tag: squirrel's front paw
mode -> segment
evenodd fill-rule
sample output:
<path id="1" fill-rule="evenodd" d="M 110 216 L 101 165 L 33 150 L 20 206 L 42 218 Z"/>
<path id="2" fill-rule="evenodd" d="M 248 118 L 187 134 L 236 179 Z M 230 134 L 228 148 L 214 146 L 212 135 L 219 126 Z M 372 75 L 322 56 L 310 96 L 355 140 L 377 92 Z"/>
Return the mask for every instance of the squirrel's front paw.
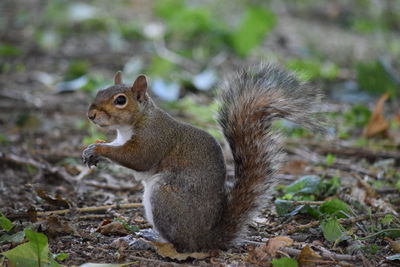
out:
<path id="1" fill-rule="evenodd" d="M 99 161 L 100 157 L 100 156 L 95 153 L 95 151 L 96 147 L 100 144 L 91 144 L 83 151 L 82 155 L 82 159 L 83 163 L 87 165 L 90 169 L 91 166 L 96 166 Z"/>

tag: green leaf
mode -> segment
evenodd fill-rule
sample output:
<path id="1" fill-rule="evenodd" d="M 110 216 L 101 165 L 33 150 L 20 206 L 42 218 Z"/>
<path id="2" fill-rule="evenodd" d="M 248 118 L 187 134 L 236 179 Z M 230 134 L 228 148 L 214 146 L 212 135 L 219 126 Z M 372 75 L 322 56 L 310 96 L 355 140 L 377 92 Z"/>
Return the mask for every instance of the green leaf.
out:
<path id="1" fill-rule="evenodd" d="M 0 227 L 4 229 L 6 232 L 10 231 L 13 227 L 13 225 L 11 221 L 1 213 L 0 214 Z"/>
<path id="2" fill-rule="evenodd" d="M 369 92 L 377 94 L 382 94 L 386 92 L 390 92 L 393 96 L 397 96 L 397 87 L 393 80 L 390 77 L 380 62 L 376 61 L 372 61 L 374 62 L 360 63 L 356 66 L 357 74 L 357 81 L 361 88 Z"/>
<path id="3" fill-rule="evenodd" d="M 64 75 L 64 78 L 66 81 L 73 80 L 80 77 L 84 75 L 89 72 L 88 71 L 89 65 L 87 61 L 79 60 L 80 61 L 76 61 L 70 62 L 70 63 L 66 72 Z"/>
<path id="4" fill-rule="evenodd" d="M 182 0 L 156 0 L 154 4 L 154 10 L 155 14 L 156 14 L 162 18 L 167 19 L 171 19 L 184 8 L 184 5 Z"/>
<path id="5" fill-rule="evenodd" d="M 18 246 L 11 250 L 1 253 L 6 257 L 7 257 L 12 265 L 17 267 L 30 266 L 44 266 L 48 265 L 53 266 L 59 266 L 56 262 L 50 260 L 49 257 L 48 239 L 44 234 L 35 232 L 29 229 L 25 229 L 24 232 L 29 242 L 23 244 Z"/>
<path id="6" fill-rule="evenodd" d="M 321 222 L 320 226 L 323 232 L 325 239 L 331 242 L 336 242 L 334 241 L 341 240 L 345 235 L 345 233 L 343 228 L 335 218 L 330 218 Z"/>
<path id="7" fill-rule="evenodd" d="M 272 260 L 272 265 L 275 267 L 296 267 L 298 266 L 298 262 L 294 259 L 289 258 L 287 257 L 283 257 L 285 258 L 276 259 Z"/>
<path id="8" fill-rule="evenodd" d="M 0 44 L 0 56 L 19 56 L 21 54 L 21 50 L 11 45 L 5 44 Z"/>
<path id="9" fill-rule="evenodd" d="M 386 214 L 388 215 L 384 215 L 386 216 L 379 221 L 384 225 L 388 225 L 393 222 L 393 215 L 389 214 Z"/>
<path id="10" fill-rule="evenodd" d="M 320 79 L 322 78 L 327 80 L 331 80 L 336 78 L 339 74 L 339 68 L 334 64 L 330 62 L 324 63 L 316 59 L 290 59 L 286 63 L 287 68 L 296 72 L 301 80 L 306 81 Z"/>
<path id="11" fill-rule="evenodd" d="M 320 183 L 321 179 L 317 176 L 311 175 L 309 176 L 304 176 L 302 177 L 298 180 L 289 185 L 284 189 L 284 193 L 289 193 L 296 194 L 300 193 L 307 194 L 317 193 Z"/>
<path id="12" fill-rule="evenodd" d="M 326 165 L 328 166 L 332 166 L 334 163 L 336 159 L 335 155 L 328 153 L 326 156 Z"/>
<path id="13" fill-rule="evenodd" d="M 399 254 L 395 254 L 390 256 L 387 256 L 386 259 L 394 261 L 392 260 L 400 260 L 400 252 Z"/>
<path id="14" fill-rule="evenodd" d="M 68 258 L 69 256 L 69 254 L 67 253 L 57 253 L 59 254 L 54 254 L 52 255 L 53 259 L 60 261 L 62 261 Z"/>
<path id="15" fill-rule="evenodd" d="M 344 218 L 349 217 L 345 215 L 351 212 L 350 207 L 344 202 L 340 200 L 335 198 L 335 199 L 330 200 L 323 203 L 320 207 L 320 212 L 324 214 L 328 214 L 335 215 L 340 218 Z"/>
<path id="16" fill-rule="evenodd" d="M 231 37 L 232 45 L 236 53 L 241 56 L 245 56 L 249 54 L 255 47 L 259 46 L 266 36 L 274 27 L 276 23 L 276 17 L 274 13 L 261 7 L 249 7 L 246 12 L 242 21 L 238 29 L 233 33 Z"/>
<path id="17" fill-rule="evenodd" d="M 276 211 L 279 216 L 293 216 L 300 212 L 300 210 L 304 208 L 304 205 L 293 206 L 292 201 L 278 199 L 274 201 L 275 205 Z"/>

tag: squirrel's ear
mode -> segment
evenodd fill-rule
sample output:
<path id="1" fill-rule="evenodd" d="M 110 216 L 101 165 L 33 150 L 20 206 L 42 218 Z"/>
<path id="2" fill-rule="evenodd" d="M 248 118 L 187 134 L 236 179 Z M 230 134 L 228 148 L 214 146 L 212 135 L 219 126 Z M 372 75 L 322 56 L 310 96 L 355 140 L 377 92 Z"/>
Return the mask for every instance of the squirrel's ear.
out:
<path id="1" fill-rule="evenodd" d="M 123 72 L 119 71 L 114 75 L 114 83 L 115 85 L 120 84 L 122 84 L 123 83 L 122 78 L 122 73 Z"/>
<path id="2" fill-rule="evenodd" d="M 147 94 L 146 96 L 147 88 L 147 79 L 145 75 L 139 75 L 134 82 L 131 89 L 134 94 L 135 95 L 137 100 L 141 102 L 142 101 L 147 100 Z"/>

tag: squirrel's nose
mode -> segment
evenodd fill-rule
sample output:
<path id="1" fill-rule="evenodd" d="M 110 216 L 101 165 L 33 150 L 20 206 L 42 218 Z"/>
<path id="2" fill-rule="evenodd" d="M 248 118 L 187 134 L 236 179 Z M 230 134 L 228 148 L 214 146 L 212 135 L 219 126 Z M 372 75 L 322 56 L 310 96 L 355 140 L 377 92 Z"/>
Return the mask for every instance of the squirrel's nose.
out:
<path id="1" fill-rule="evenodd" d="M 89 111 L 88 113 L 88 117 L 90 120 L 94 120 L 96 117 L 96 112 L 92 111 Z"/>

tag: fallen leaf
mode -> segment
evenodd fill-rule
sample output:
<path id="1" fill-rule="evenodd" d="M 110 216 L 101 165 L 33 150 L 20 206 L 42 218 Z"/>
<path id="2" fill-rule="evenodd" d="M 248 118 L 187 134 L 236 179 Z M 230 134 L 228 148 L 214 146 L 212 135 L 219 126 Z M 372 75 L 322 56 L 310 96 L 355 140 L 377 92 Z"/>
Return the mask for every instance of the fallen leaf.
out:
<path id="1" fill-rule="evenodd" d="M 200 259 L 204 259 L 211 256 L 211 254 L 209 253 L 196 252 L 190 253 L 181 253 L 177 252 L 175 248 L 171 243 L 151 242 L 155 247 L 158 255 L 172 259 L 181 261 L 189 258 Z"/>
<path id="2" fill-rule="evenodd" d="M 363 132 L 364 137 L 371 137 L 383 132 L 384 132 L 389 129 L 390 124 L 385 119 L 383 115 L 383 110 L 385 101 L 389 98 L 389 93 L 385 93 L 377 102 L 376 104 L 373 112 L 366 127 Z"/>
<path id="3" fill-rule="evenodd" d="M 385 237 L 384 239 L 388 241 L 390 245 L 390 246 L 395 253 L 400 253 L 400 240 L 395 240 L 395 241 L 389 238 L 390 237 Z"/>
<path id="4" fill-rule="evenodd" d="M 36 192 L 40 198 L 41 198 L 51 205 L 57 207 L 68 209 L 72 205 L 70 205 L 69 201 L 63 198 L 59 195 L 57 194 L 54 198 L 45 193 L 45 192 L 43 189 L 39 188 L 35 190 L 37 191 Z"/>
<path id="5" fill-rule="evenodd" d="M 104 220 L 100 226 L 96 229 L 96 232 L 98 232 L 104 235 L 128 235 L 129 233 L 125 228 L 121 222 L 116 221 Z"/>
<path id="6" fill-rule="evenodd" d="M 300 266 L 305 267 L 318 266 L 318 264 L 322 258 L 320 255 L 315 252 L 307 245 L 301 251 L 299 256 L 298 257 L 298 261 L 300 264 Z"/>
<path id="7" fill-rule="evenodd" d="M 98 140 L 95 141 L 95 144 L 102 143 L 106 143 L 106 141 L 98 139 Z"/>
<path id="8" fill-rule="evenodd" d="M 47 235 L 52 237 L 64 235 L 69 234 L 73 234 L 77 235 L 76 232 L 77 232 L 74 228 L 70 226 L 68 222 L 63 221 L 62 222 L 58 216 L 50 215 L 52 216 L 49 216 L 42 222 L 41 223 L 43 230 Z"/>
<path id="9" fill-rule="evenodd" d="M 292 245 L 293 244 L 293 240 L 287 236 L 278 236 L 268 240 L 266 246 L 266 252 L 273 257 L 275 257 L 277 253 L 278 250 L 282 247 L 287 247 Z"/>
<path id="10" fill-rule="evenodd" d="M 394 118 L 397 123 L 400 124 L 400 112 L 399 110 L 395 116 L 395 118 Z"/>
<path id="11" fill-rule="evenodd" d="M 277 254 L 278 250 L 283 247 L 291 246 L 293 244 L 293 240 L 290 238 L 286 236 L 278 236 L 268 240 L 266 244 L 257 247 L 249 250 L 249 254 L 247 260 L 250 263 L 262 266 L 266 266 L 270 265 L 272 260 L 274 259 Z"/>

